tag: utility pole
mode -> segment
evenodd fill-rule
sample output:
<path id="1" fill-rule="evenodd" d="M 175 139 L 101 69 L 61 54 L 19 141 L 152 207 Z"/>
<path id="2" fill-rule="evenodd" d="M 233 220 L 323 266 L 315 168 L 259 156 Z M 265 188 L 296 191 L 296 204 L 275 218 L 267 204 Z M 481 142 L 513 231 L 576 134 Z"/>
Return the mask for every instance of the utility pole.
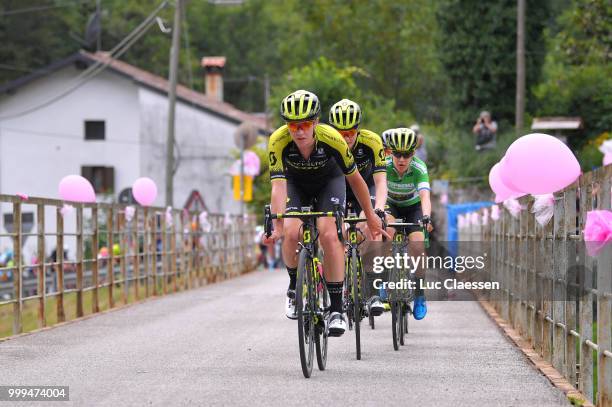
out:
<path id="1" fill-rule="evenodd" d="M 517 57 L 516 98 L 515 128 L 518 137 L 522 131 L 524 124 L 525 96 L 525 18 L 526 4 L 525 0 L 518 0 L 517 15 Z"/>
<path id="2" fill-rule="evenodd" d="M 97 35 L 97 40 L 96 51 L 101 51 L 101 43 L 102 23 L 101 6 L 100 4 L 101 0 L 96 0 L 96 13 L 98 18 L 99 24 L 99 29 Z"/>
<path id="3" fill-rule="evenodd" d="M 173 206 L 173 187 L 174 165 L 175 120 L 176 93 L 178 74 L 178 67 L 180 44 L 181 22 L 181 14 L 182 0 L 175 0 L 175 7 L 174 22 L 172 36 L 172 44 L 170 54 L 169 77 L 169 85 L 168 98 L 169 102 L 168 113 L 167 147 L 166 164 L 166 189 L 165 193 L 166 199 L 166 206 Z"/>

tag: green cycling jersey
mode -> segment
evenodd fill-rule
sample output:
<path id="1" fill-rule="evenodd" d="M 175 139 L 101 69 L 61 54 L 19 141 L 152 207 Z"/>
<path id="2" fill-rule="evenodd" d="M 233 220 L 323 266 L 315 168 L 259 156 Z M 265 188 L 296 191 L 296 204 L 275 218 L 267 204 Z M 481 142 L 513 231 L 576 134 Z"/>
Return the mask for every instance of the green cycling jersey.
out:
<path id="1" fill-rule="evenodd" d="M 387 176 L 387 182 L 388 192 L 387 203 L 399 207 L 405 207 L 414 205 L 420 202 L 419 190 L 430 190 L 429 178 L 426 164 L 421 160 L 416 157 L 413 157 L 409 167 L 405 174 L 401 177 L 393 165 L 393 159 L 389 157 L 386 164 Z"/>

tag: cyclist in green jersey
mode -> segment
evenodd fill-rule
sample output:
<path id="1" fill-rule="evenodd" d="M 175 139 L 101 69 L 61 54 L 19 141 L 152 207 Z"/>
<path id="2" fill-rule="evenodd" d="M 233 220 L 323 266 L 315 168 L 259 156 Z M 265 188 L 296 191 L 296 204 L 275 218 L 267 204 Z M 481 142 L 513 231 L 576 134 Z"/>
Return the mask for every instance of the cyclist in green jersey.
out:
<path id="1" fill-rule="evenodd" d="M 408 128 L 398 128 L 385 131 L 388 145 L 392 153 L 392 159 L 387 162 L 387 183 L 388 187 L 387 210 L 392 222 L 396 219 L 401 219 L 405 222 L 416 223 L 421 220 L 430 233 L 433 229 L 431 222 L 431 207 L 429 178 L 426 164 L 415 156 L 418 139 L 414 131 Z M 424 292 L 421 287 L 424 277 L 421 273 L 417 272 L 419 284 L 416 290 L 416 296 L 413 309 L 414 318 L 418 320 L 425 318 L 427 310 Z M 424 235 L 419 226 L 408 227 L 408 237 L 411 242 L 424 242 Z M 424 250 L 424 245 L 417 243 L 410 246 L 416 252 L 412 255 L 420 255 Z"/>
<path id="2" fill-rule="evenodd" d="M 379 135 L 372 131 L 360 128 L 362 113 L 360 106 L 356 102 L 346 99 L 342 99 L 331 107 L 329 114 L 329 124 L 337 130 L 344 138 L 352 152 L 359 172 L 368 186 L 371 201 L 374 209 L 384 212 L 387 195 L 386 166 L 384 148 Z M 363 217 L 364 213 L 348 183 L 346 187 L 347 211 L 351 210 L 359 217 Z M 384 313 L 384 306 L 378 296 L 371 296 L 368 301 L 368 310 L 374 317 Z M 361 223 L 357 225 L 363 232 L 368 241 L 381 240 L 380 236 L 375 239 L 370 233 L 366 223 Z M 368 272 L 368 277 L 374 280 L 374 276 Z"/>

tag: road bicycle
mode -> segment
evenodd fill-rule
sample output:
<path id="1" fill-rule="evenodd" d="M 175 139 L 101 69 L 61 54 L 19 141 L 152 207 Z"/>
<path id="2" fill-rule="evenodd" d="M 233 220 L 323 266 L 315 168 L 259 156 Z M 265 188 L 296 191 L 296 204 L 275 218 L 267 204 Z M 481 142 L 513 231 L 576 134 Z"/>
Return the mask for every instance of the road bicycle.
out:
<path id="1" fill-rule="evenodd" d="M 356 350 L 356 359 L 361 360 L 360 322 L 366 317 L 369 317 L 370 326 L 373 326 L 373 317 L 367 311 L 367 279 L 364 272 L 362 260 L 359 247 L 365 241 L 363 233 L 357 228 L 357 224 L 367 222 L 367 218 L 355 218 L 353 213 L 349 213 L 351 217 L 344 219 L 344 223 L 348 225 L 346 245 L 345 268 L 343 299 L 343 306 L 347 316 L 349 330 L 355 330 Z M 376 214 L 384 220 L 384 212 L 380 211 Z"/>
<path id="2" fill-rule="evenodd" d="M 301 227 L 301 239 L 298 245 L 299 254 L 296 281 L 296 305 L 299 345 L 300 359 L 303 374 L 307 378 L 311 377 L 313 366 L 313 359 L 315 348 L 318 368 L 322 371 L 326 368 L 328 345 L 328 322 L 330 311 L 330 301 L 318 251 L 318 233 L 315 220 L 321 217 L 334 217 L 338 236 L 342 241 L 342 210 L 338 205 L 332 212 L 312 212 L 311 206 L 301 208 L 301 212 L 271 213 L 270 205 L 266 205 L 264 216 L 264 225 L 266 236 L 270 236 L 272 231 L 272 219 L 299 218 L 303 223 Z"/>
<path id="3" fill-rule="evenodd" d="M 359 250 L 359 247 L 364 241 L 362 232 L 357 228 L 357 224 L 367 220 L 364 218 L 349 217 L 343 220 L 348 226 L 347 233 L 344 282 L 343 301 L 343 306 L 347 316 L 349 330 L 354 330 L 356 343 L 356 359 L 361 360 L 360 324 L 361 320 L 366 316 L 365 286 L 366 280 L 363 270 L 363 266 Z"/>
<path id="4" fill-rule="evenodd" d="M 415 288 L 418 281 L 416 277 L 415 270 L 409 271 L 402 267 L 398 267 L 398 264 L 394 262 L 394 265 L 389 272 L 389 282 L 406 282 L 405 286 L 399 289 L 389 290 L 389 302 L 391 309 L 393 346 L 396 351 L 405 344 L 405 336 L 408 332 L 408 326 L 409 316 L 412 312 L 411 304 L 415 298 Z M 410 242 L 408 239 L 408 229 L 412 227 L 417 226 L 421 228 L 424 234 L 424 247 L 429 248 L 429 234 L 426 226 L 420 219 L 417 223 L 407 222 L 392 222 L 386 226 L 395 228 L 396 232 L 393 238 L 391 254 L 394 259 L 398 256 L 402 258 L 405 252 L 408 254 L 408 247 Z"/>

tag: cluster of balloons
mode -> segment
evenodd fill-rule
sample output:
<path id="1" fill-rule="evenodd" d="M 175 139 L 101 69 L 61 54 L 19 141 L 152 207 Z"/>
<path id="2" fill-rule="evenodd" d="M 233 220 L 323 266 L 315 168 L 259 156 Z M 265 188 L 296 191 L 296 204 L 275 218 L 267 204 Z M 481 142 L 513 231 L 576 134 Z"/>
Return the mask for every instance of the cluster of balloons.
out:
<path id="1" fill-rule="evenodd" d="M 491 169 L 489 175 L 489 183 L 491 188 L 496 195 L 494 202 L 498 203 L 513 198 L 517 198 L 529 194 L 535 195 L 550 194 L 558 191 L 573 183 L 580 175 L 580 165 L 571 150 L 560 140 L 552 136 L 540 133 L 532 133 L 519 138 L 510 145 L 501 161 L 495 164 Z"/>
<path id="2" fill-rule="evenodd" d="M 59 184 L 59 195 L 63 200 L 68 201 L 87 203 L 95 202 L 96 198 L 93 187 L 87 179 L 79 175 L 68 175 L 61 180 Z M 157 188 L 154 181 L 147 177 L 137 178 L 132 187 L 132 193 L 136 201 L 143 206 L 149 206 L 154 203 L 157 196 Z"/>

